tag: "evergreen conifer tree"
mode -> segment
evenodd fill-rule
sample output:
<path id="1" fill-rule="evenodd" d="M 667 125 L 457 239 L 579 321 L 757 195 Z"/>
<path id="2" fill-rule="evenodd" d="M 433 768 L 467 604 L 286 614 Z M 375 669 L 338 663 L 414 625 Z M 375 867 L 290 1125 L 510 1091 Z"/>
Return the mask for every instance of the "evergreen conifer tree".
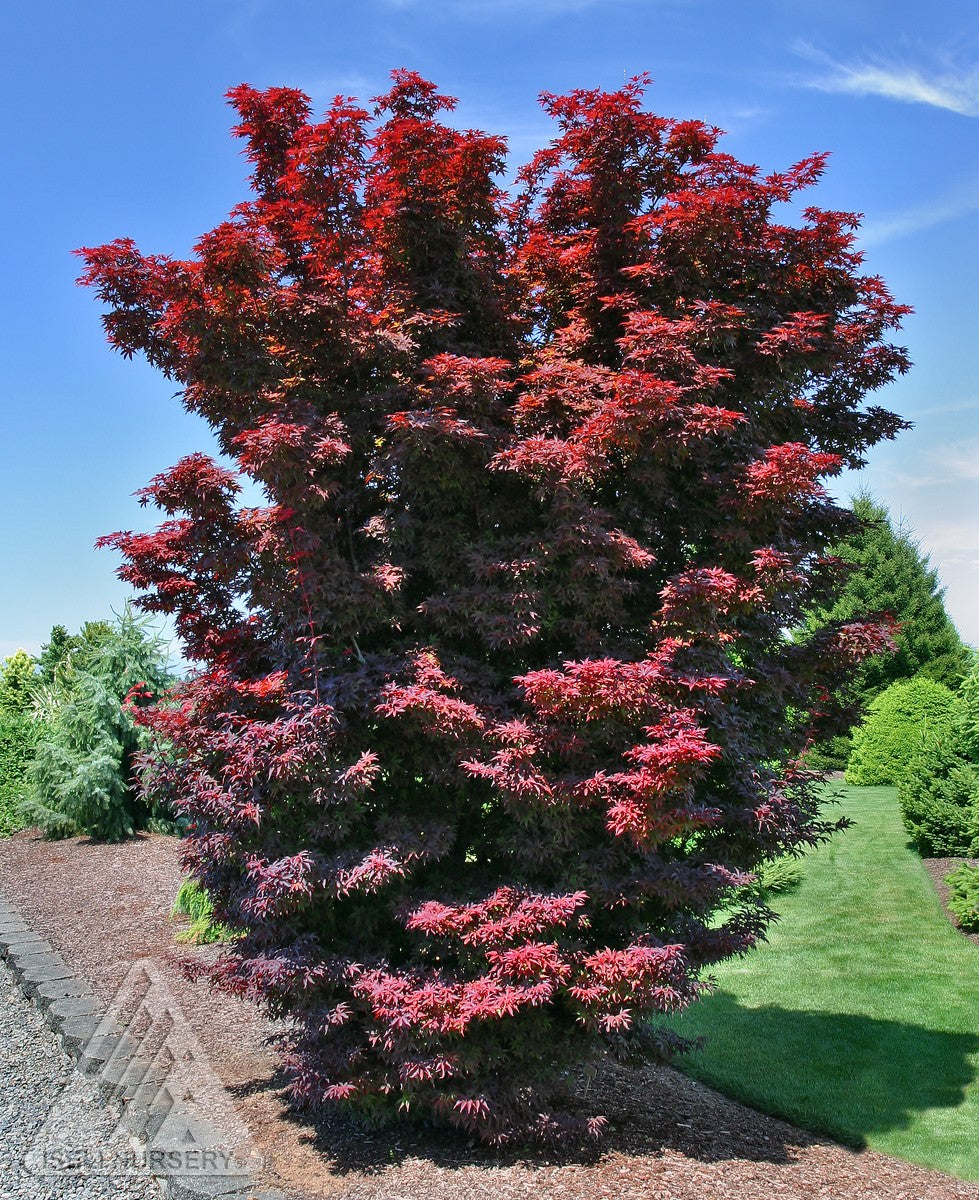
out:
<path id="1" fill-rule="evenodd" d="M 893 526 L 886 508 L 864 492 L 853 499 L 853 512 L 858 522 L 853 532 L 831 549 L 831 553 L 855 568 L 832 606 L 811 610 L 805 626 L 806 637 L 828 626 L 859 619 L 870 614 L 889 613 L 900 625 L 895 653 L 875 656 L 866 660 L 859 669 L 859 690 L 866 704 L 895 682 L 921 675 L 955 689 L 969 670 L 970 656 L 946 610 L 938 576 L 909 530 L 902 525 Z"/>
<path id="2" fill-rule="evenodd" d="M 26 650 L 18 649 L 15 653 L 4 660 L 0 667 L 0 710 L 25 712 L 30 708 L 32 690 L 38 681 L 37 670 L 37 662 Z"/>
<path id="3" fill-rule="evenodd" d="M 82 832 L 111 842 L 131 835 L 157 815 L 152 802 L 133 787 L 136 760 L 152 739 L 133 719 L 133 704 L 157 698 L 171 682 L 160 638 L 127 608 L 114 624 L 89 622 L 75 641 L 75 652 L 63 656 L 56 668 L 54 684 L 45 689 L 44 707 L 50 726 L 38 747 L 30 772 L 28 793 L 22 810 L 23 818 L 56 838 Z M 97 630 L 96 638 L 86 638 L 86 630 Z"/>
<path id="4" fill-rule="evenodd" d="M 979 656 L 973 662 L 970 669 L 959 690 L 959 698 L 961 703 L 962 719 L 961 744 L 963 755 L 973 762 L 979 764 Z"/>
<path id="5" fill-rule="evenodd" d="M 70 634 L 63 625 L 56 625 L 52 628 L 49 641 L 42 646 L 38 661 L 41 675 L 41 682 L 46 685 L 54 685 L 59 669 L 66 671 L 71 667 L 82 669 L 99 658 L 102 649 L 115 635 L 116 631 L 111 622 L 103 620 L 85 622 L 77 634 Z"/>
<path id="6" fill-rule="evenodd" d="M 53 626 L 48 641 L 42 645 L 38 661 L 43 684 L 53 684 L 58 667 L 70 650 L 73 639 L 64 625 L 58 624 Z"/>

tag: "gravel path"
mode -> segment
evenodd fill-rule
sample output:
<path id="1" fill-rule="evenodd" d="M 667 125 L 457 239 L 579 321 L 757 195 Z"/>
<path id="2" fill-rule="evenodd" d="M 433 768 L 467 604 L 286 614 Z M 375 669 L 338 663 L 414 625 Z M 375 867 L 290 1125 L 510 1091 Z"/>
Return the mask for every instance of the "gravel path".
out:
<path id="1" fill-rule="evenodd" d="M 51 1156 L 49 1162 L 65 1161 L 64 1150 L 93 1156 L 111 1154 L 123 1160 L 132 1150 L 126 1131 L 118 1128 L 116 1117 L 99 1102 L 33 1004 L 25 999 L 6 964 L 0 961 L 0 1068 L 3 1077 L 0 1092 L 0 1200 L 160 1200 L 162 1191 L 154 1179 L 144 1176 L 77 1174 L 64 1169 L 48 1174 L 35 1173 L 42 1165 L 45 1148 Z M 60 1148 L 62 1158 L 54 1159 Z"/>

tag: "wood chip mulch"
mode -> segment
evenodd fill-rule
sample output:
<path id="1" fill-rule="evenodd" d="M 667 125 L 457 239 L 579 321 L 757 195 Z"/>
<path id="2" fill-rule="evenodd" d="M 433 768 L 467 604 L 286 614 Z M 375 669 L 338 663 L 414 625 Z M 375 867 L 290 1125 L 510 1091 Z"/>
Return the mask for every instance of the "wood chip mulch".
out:
<path id="1" fill-rule="evenodd" d="M 542 1158 L 504 1156 L 470 1144 L 458 1136 L 410 1128 L 370 1135 L 339 1117 L 314 1123 L 289 1114 L 270 1038 L 277 1030 L 251 1007 L 188 979 L 180 968 L 187 956 L 207 957 L 214 948 L 189 949 L 175 944 L 168 914 L 180 880 L 178 842 L 152 834 L 122 845 L 95 844 L 83 838 L 51 843 L 26 830 L 0 843 L 0 889 L 108 1003 L 134 960 L 152 959 L 194 1030 L 210 1062 L 233 1097 L 266 1164 L 266 1184 L 283 1188 L 291 1200 L 497 1200 L 877 1200 L 979 1200 L 979 1184 L 967 1183 L 868 1150 L 853 1151 L 754 1112 L 667 1068 L 612 1072 L 593 1081 L 590 1099 L 611 1117 L 611 1131 L 599 1152 L 590 1157 Z"/>

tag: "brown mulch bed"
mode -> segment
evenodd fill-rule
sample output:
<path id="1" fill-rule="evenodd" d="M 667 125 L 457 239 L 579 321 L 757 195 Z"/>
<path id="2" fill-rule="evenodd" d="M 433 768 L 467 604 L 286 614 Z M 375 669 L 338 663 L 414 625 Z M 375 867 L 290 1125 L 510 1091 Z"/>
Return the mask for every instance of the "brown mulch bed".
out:
<path id="1" fill-rule="evenodd" d="M 979 946 L 979 932 L 970 933 L 960 928 L 948 905 L 950 890 L 945 880 L 946 876 L 964 862 L 975 862 L 971 859 L 955 858 L 927 858 L 922 860 L 925 867 L 934 885 L 946 917 L 962 936 Z"/>
<path id="2" fill-rule="evenodd" d="M 108 1003 L 134 960 L 152 958 L 198 1037 L 210 1063 L 230 1091 L 267 1166 L 267 1183 L 282 1187 L 293 1200 L 342 1197 L 346 1200 L 671 1200 L 839 1200 L 979 1200 L 979 1187 L 869 1151 L 852 1151 L 752 1111 L 667 1068 L 612 1072 L 591 1084 L 595 1107 L 609 1114 L 612 1129 L 599 1155 L 565 1159 L 505 1156 L 476 1147 L 457 1136 L 409 1128 L 370 1136 L 339 1118 L 314 1123 L 289 1115 L 270 1037 L 276 1030 L 252 1008 L 185 977 L 179 964 L 189 956 L 207 957 L 214 949 L 189 950 L 173 943 L 174 928 L 167 915 L 179 883 L 178 842 L 152 834 L 117 847 L 80 839 L 51 843 L 25 831 L 0 844 L 0 889 Z"/>

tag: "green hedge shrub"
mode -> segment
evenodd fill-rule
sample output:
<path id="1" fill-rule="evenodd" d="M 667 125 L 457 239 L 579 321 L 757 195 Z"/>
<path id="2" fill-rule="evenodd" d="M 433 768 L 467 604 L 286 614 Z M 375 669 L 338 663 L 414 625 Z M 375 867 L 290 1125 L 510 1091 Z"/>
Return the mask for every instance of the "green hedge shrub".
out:
<path id="1" fill-rule="evenodd" d="M 852 750 L 852 739 L 850 733 L 837 735 L 818 743 L 805 753 L 804 761 L 807 768 L 820 772 L 845 770 Z"/>
<path id="2" fill-rule="evenodd" d="M 25 820 L 20 810 L 26 787 L 26 779 L 35 755 L 37 743 L 46 731 L 42 723 L 33 720 L 29 714 L 5 708 L 0 708 L 0 837 L 5 837 L 25 825 Z"/>
<path id="3" fill-rule="evenodd" d="M 950 888 L 949 908 L 961 928 L 970 932 L 979 931 L 979 867 L 973 864 L 963 863 L 945 878 Z"/>
<path id="4" fill-rule="evenodd" d="M 911 759 L 898 787 L 903 820 L 912 842 L 923 856 L 948 857 L 979 853 L 979 766 L 968 761 L 961 752 L 961 738 L 954 733 L 928 738 Z"/>
<path id="5" fill-rule="evenodd" d="M 866 716 L 853 732 L 853 746 L 846 770 L 846 782 L 856 785 L 876 785 L 899 784 L 911 760 L 919 753 L 926 741 L 954 737 L 960 718 L 959 704 L 954 693 L 944 685 L 922 677 L 892 684 L 869 705 Z"/>

